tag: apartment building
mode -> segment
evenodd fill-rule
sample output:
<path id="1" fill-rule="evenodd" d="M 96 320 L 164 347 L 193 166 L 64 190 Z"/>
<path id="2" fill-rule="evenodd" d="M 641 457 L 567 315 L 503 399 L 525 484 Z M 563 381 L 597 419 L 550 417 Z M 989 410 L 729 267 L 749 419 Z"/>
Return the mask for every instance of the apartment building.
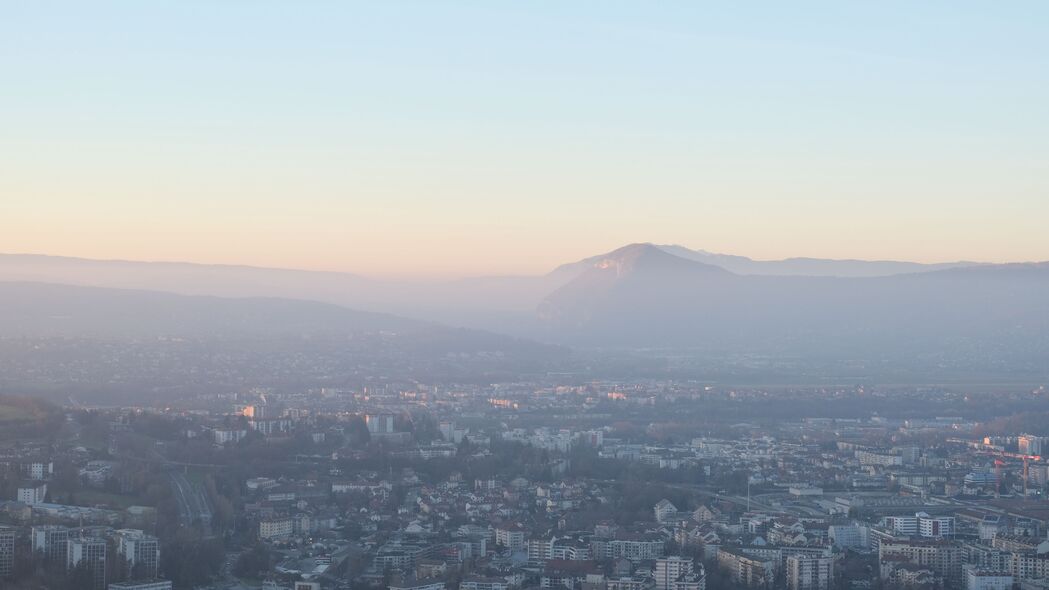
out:
<path id="1" fill-rule="evenodd" d="M 0 579 L 8 578 L 13 575 L 14 567 L 15 544 L 16 532 L 13 527 L 4 526 L 0 526 Z"/>
<path id="2" fill-rule="evenodd" d="M 831 557 L 810 557 L 798 555 L 791 555 L 786 558 L 786 578 L 788 590 L 828 590 L 833 582 L 835 558 Z"/>
<path id="3" fill-rule="evenodd" d="M 129 570 L 136 579 L 155 579 L 158 575 L 160 550 L 158 538 L 136 529 L 122 529 L 115 532 L 118 554 L 127 562 Z"/>
<path id="4" fill-rule="evenodd" d="M 670 590 L 675 582 L 680 578 L 693 572 L 693 560 L 689 558 L 685 558 L 678 556 L 669 556 L 655 560 L 654 575 L 657 590 Z"/>
<path id="5" fill-rule="evenodd" d="M 70 538 L 67 542 L 67 569 L 73 569 L 79 567 L 87 567 L 91 580 L 91 590 L 103 590 L 106 586 L 106 563 L 107 545 L 104 539 L 93 537 Z"/>
<path id="6" fill-rule="evenodd" d="M 748 555 L 738 548 L 722 547 L 718 549 L 717 558 L 718 567 L 729 574 L 730 578 L 734 583 L 743 585 L 749 588 L 771 588 L 775 580 L 776 561 L 773 559 Z"/>

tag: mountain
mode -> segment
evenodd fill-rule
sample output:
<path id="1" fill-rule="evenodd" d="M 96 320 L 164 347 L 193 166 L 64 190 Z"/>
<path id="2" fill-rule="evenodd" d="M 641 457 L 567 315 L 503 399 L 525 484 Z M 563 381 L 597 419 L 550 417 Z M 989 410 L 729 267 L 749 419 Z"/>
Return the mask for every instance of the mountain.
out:
<path id="1" fill-rule="evenodd" d="M 745 276 L 667 253 L 664 249 L 648 244 L 637 244 L 588 260 L 589 267 L 544 299 L 537 309 L 549 340 L 577 345 L 616 348 L 689 348 L 709 351 L 818 357 L 849 356 L 868 358 L 945 357 L 954 362 L 962 358 L 1049 361 L 1049 263 L 972 266 L 882 277 Z"/>
<path id="2" fill-rule="evenodd" d="M 718 266 L 737 274 L 751 275 L 796 276 L 872 277 L 923 272 L 978 265 L 979 263 L 965 261 L 928 264 L 902 261 L 804 258 L 804 257 L 762 261 L 741 256 L 713 253 L 702 250 L 694 250 L 678 245 L 658 245 L 659 249 L 676 256 Z"/>
<path id="3" fill-rule="evenodd" d="M 719 267 L 674 256 L 651 244 L 637 243 L 620 248 L 607 254 L 589 258 L 577 263 L 560 267 L 553 271 L 573 275 L 572 279 L 548 295 L 539 305 L 538 314 L 543 322 L 566 322 L 579 325 L 614 308 L 626 305 L 644 295 L 650 285 L 662 285 L 666 290 L 665 295 L 671 297 L 685 289 L 698 288 L 706 281 L 719 281 L 730 277 L 731 273 Z"/>

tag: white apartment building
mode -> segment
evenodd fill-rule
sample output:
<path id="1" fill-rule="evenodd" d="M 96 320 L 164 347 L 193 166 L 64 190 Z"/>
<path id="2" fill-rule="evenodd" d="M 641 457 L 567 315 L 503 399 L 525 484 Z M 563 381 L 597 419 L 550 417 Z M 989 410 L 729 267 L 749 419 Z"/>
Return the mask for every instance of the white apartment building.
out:
<path id="1" fill-rule="evenodd" d="M 863 465 L 896 466 L 903 464 L 903 458 L 898 455 L 893 455 L 882 453 L 878 453 L 861 450 L 856 450 L 855 455 L 856 459 Z"/>
<path id="2" fill-rule="evenodd" d="M 786 572 L 787 586 L 789 590 L 828 590 L 832 582 L 834 573 L 834 557 L 812 557 L 797 555 L 791 555 L 786 558 Z"/>
<path id="3" fill-rule="evenodd" d="M 869 531 L 866 526 L 852 525 L 832 525 L 828 527 L 828 536 L 834 546 L 841 548 L 870 548 L 870 542 Z"/>
<path id="4" fill-rule="evenodd" d="M 678 556 L 670 556 L 655 560 L 654 576 L 657 590 L 671 590 L 674 583 L 680 578 L 693 572 L 693 560 L 689 558 L 685 558 Z"/>
<path id="5" fill-rule="evenodd" d="M 525 532 L 523 528 L 515 524 L 499 526 L 495 530 L 495 536 L 496 544 L 504 547 L 513 551 L 518 551 L 526 548 Z"/>
<path id="6" fill-rule="evenodd" d="M 18 487 L 17 492 L 17 501 L 30 505 L 41 504 L 45 502 L 47 491 L 47 483 L 37 483 L 39 484 L 26 485 Z"/>
<path id="7" fill-rule="evenodd" d="M 267 519 L 259 521 L 259 537 L 262 539 L 270 539 L 288 537 L 292 535 L 294 531 L 294 521 L 290 518 L 277 518 L 275 519 Z"/>
<path id="8" fill-rule="evenodd" d="M 929 538 L 940 538 L 952 536 L 954 532 L 955 519 L 951 517 L 938 516 L 934 517 L 924 512 L 920 512 L 912 516 L 890 516 L 883 519 L 884 525 L 897 533 L 910 536 L 919 536 Z"/>

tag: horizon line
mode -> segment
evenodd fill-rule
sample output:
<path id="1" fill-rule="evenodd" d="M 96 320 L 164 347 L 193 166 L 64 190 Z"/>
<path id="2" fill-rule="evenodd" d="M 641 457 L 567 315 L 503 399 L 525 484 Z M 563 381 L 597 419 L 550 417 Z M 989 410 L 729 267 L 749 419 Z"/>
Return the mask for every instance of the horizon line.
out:
<path id="1" fill-rule="evenodd" d="M 560 263 L 547 271 L 534 274 L 524 273 L 451 274 L 401 273 L 367 274 L 350 270 L 337 270 L 322 268 L 310 268 L 231 262 L 208 262 L 183 259 L 137 259 L 117 257 L 111 258 L 98 258 L 66 254 L 55 254 L 35 252 L 0 252 L 0 257 L 30 257 L 101 263 L 114 263 L 156 265 L 179 265 L 239 269 L 328 274 L 364 279 L 399 280 L 413 279 L 422 280 L 442 278 L 448 280 L 464 280 L 486 278 L 540 277 L 555 271 L 562 266 L 579 263 L 590 258 L 602 256 L 633 245 L 647 245 L 655 247 L 671 256 L 686 259 L 671 252 L 666 252 L 666 248 L 683 248 L 694 252 L 716 256 L 733 256 L 759 263 L 770 263 L 807 260 L 812 261 L 913 264 L 930 266 L 948 264 L 981 265 L 1038 264 L 1049 260 L 1017 260 L 995 261 L 959 259 L 936 261 L 921 261 L 885 258 L 866 259 L 862 258 L 826 258 L 811 256 L 789 256 L 781 258 L 760 259 L 738 254 L 729 254 L 675 244 L 661 244 L 654 242 L 631 242 L 611 250 Z"/>

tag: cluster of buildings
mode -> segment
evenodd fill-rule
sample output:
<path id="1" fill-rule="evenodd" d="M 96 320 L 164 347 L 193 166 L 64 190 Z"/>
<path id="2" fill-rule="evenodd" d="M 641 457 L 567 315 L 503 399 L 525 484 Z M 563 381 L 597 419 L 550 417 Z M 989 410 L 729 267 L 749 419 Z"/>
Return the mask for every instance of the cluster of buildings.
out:
<path id="1" fill-rule="evenodd" d="M 343 590 L 350 587 L 407 590 L 699 590 L 727 585 L 757 589 L 820 590 L 886 587 L 984 590 L 1049 589 L 1049 465 L 1041 456 L 1044 438 L 1030 434 L 976 436 L 976 422 L 957 416 L 764 419 L 697 426 L 679 414 L 707 402 L 759 404 L 768 396 L 674 383 L 561 385 L 509 384 L 436 388 L 417 384 L 352 391 L 337 390 L 215 398 L 213 409 L 177 413 L 178 435 L 151 444 L 135 458 L 159 462 L 189 527 L 211 512 L 212 498 L 182 472 L 222 468 L 188 460 L 169 470 L 167 449 L 192 444 L 219 458 L 236 457 L 246 447 L 276 459 L 272 465 L 238 464 L 233 518 L 244 547 L 259 542 L 274 556 L 270 567 L 259 574 L 264 590 Z M 158 539 L 120 523 L 128 516 L 111 508 L 50 503 L 55 467 L 38 448 L 0 459 L 19 482 L 0 512 L 23 524 L 0 528 L 0 577 L 9 574 L 18 543 L 25 542 L 52 567 L 87 570 L 93 588 L 163 590 Z M 112 443 L 109 455 L 78 458 L 77 475 L 86 486 L 112 485 L 122 462 L 137 451 Z M 227 570 L 214 587 L 240 583 Z M 115 554 L 128 567 L 107 567 Z M 514 464 L 514 457 L 530 457 L 530 464 Z"/>
<path id="2" fill-rule="evenodd" d="M 1049 477 L 1046 463 L 1040 457 L 1043 439 L 1033 435 L 969 440 L 961 436 L 976 425 L 956 416 L 910 419 L 868 418 L 779 421 L 774 428 L 744 422 L 731 426 L 731 436 L 666 437 L 664 424 L 652 422 L 642 436 L 623 437 L 612 425 L 617 416 L 593 411 L 609 401 L 646 409 L 670 400 L 700 400 L 710 392 L 664 391 L 662 395 L 617 387 L 554 387 L 544 390 L 514 385 L 484 392 L 372 392 L 359 402 L 374 409 L 361 412 L 371 438 L 384 446 L 390 456 L 413 461 L 444 461 L 460 457 L 463 440 L 472 442 L 471 452 L 482 458 L 493 440 L 532 447 L 547 453 L 552 481 L 532 481 L 522 476 L 468 481 L 458 473 L 438 482 L 406 469 L 395 473 L 355 472 L 315 481 L 249 481 L 246 512 L 257 519 L 258 537 L 279 546 L 348 527 L 358 532 L 367 559 L 365 569 L 354 574 L 355 582 L 411 590 L 566 588 L 570 590 L 693 590 L 705 587 L 711 575 L 744 587 L 801 590 L 893 584 L 909 588 L 1032 588 L 1049 579 L 1044 563 L 1047 511 L 1036 510 Z M 668 473 L 691 473 L 709 483 L 687 486 L 694 503 L 686 509 L 664 499 L 652 506 L 651 517 L 628 524 L 606 520 L 582 526 L 575 516 L 593 506 L 613 506 L 619 499 L 608 483 L 574 477 L 569 455 L 583 447 L 602 461 L 636 463 Z M 389 409 L 399 406 L 423 405 L 436 416 L 437 439 L 418 443 L 404 426 L 411 418 Z M 545 413 L 562 427 L 514 425 L 528 412 Z M 719 480 L 745 472 L 745 486 L 722 490 Z M 318 412 L 315 408 L 290 419 L 292 431 Z M 332 511 L 330 497 L 353 499 Z M 391 506 L 394 490 L 403 490 L 403 500 Z M 324 581 L 315 571 L 303 578 Z M 492 426 L 476 427 L 482 417 Z"/>
<path id="3" fill-rule="evenodd" d="M 12 576 L 16 554 L 31 555 L 42 562 L 44 568 L 68 572 L 81 570 L 85 590 L 171 590 L 171 581 L 159 579 L 160 543 L 156 537 L 136 529 L 113 529 L 101 526 L 85 527 L 68 527 L 60 525 L 36 525 L 24 530 L 10 526 L 0 526 L 0 580 Z M 28 544 L 21 553 L 16 545 L 24 539 Z M 119 564 L 118 571 L 111 571 L 110 564 Z"/>

